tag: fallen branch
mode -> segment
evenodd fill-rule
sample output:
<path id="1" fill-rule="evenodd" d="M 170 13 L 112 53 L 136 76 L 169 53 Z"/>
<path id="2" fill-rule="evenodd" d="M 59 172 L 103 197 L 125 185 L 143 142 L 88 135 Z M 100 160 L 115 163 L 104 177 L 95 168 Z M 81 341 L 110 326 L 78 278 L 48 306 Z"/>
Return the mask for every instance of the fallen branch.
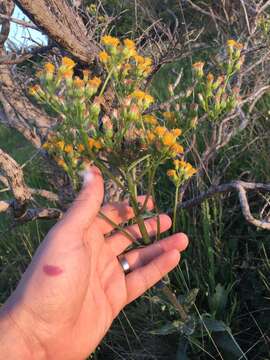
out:
<path id="1" fill-rule="evenodd" d="M 0 181 L 6 186 L 8 186 L 7 190 L 11 191 L 14 197 L 12 200 L 0 200 L 0 213 L 6 212 L 10 210 L 13 214 L 16 221 L 23 222 L 38 219 L 55 219 L 61 217 L 62 213 L 60 209 L 44 208 L 41 209 L 37 208 L 28 208 L 29 203 L 33 200 L 33 195 L 40 196 L 50 201 L 60 203 L 58 195 L 50 191 L 42 189 L 33 189 L 28 187 L 25 182 L 23 171 L 19 164 L 9 155 L 0 149 L 0 174 L 1 172 Z"/>

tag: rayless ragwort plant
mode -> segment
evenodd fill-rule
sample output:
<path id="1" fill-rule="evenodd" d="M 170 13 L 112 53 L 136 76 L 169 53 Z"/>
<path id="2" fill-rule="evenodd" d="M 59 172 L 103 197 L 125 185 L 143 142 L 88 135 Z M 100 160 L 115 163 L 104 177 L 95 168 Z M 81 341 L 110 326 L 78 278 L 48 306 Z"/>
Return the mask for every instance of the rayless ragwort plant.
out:
<path id="1" fill-rule="evenodd" d="M 195 80 L 193 86 L 186 91 L 181 100 L 183 107 L 177 112 L 155 110 L 155 98 L 143 89 L 145 82 L 152 69 L 152 58 L 139 55 L 134 40 L 126 39 L 122 42 L 117 38 L 107 35 L 100 40 L 105 49 L 99 53 L 99 59 L 104 71 L 104 78 L 93 76 L 88 69 L 84 70 L 82 78 L 74 75 L 75 61 L 64 56 L 59 67 L 49 62 L 37 73 L 38 83 L 30 88 L 30 94 L 41 104 L 61 118 L 54 131 L 48 138 L 43 147 L 67 173 L 76 191 L 80 185 L 80 173 L 93 163 L 129 197 L 142 237 L 143 244 L 147 245 L 152 242 L 145 227 L 146 205 L 150 195 L 155 201 L 155 184 L 158 168 L 168 163 L 170 168 L 166 173 L 175 186 L 175 194 L 172 231 L 176 232 L 177 210 L 179 203 L 179 191 L 197 171 L 185 158 L 184 145 L 191 134 L 199 130 L 197 120 L 200 112 L 206 113 L 211 121 L 217 120 L 222 112 L 230 112 L 237 106 L 238 93 L 228 87 L 232 75 L 241 68 L 242 61 L 240 50 L 241 45 L 231 40 L 228 44 L 228 58 L 224 68 L 225 75 L 216 78 L 210 73 L 206 75 L 203 69 L 204 63 L 198 62 L 193 65 Z M 104 101 L 104 92 L 109 85 L 115 93 L 115 99 L 110 116 L 101 114 Z M 167 286 L 163 284 L 162 289 L 180 315 L 182 321 L 186 321 L 188 317 L 184 309 Z M 138 188 L 143 185 L 146 192 L 146 200 L 141 206 L 137 201 Z M 184 117 L 184 133 L 178 125 L 182 122 Z M 135 242 L 131 235 L 126 232 L 124 234 Z M 198 103 L 190 102 L 191 95 Z M 157 239 L 161 236 L 158 231 Z M 155 213 L 158 217 L 158 208 Z"/>

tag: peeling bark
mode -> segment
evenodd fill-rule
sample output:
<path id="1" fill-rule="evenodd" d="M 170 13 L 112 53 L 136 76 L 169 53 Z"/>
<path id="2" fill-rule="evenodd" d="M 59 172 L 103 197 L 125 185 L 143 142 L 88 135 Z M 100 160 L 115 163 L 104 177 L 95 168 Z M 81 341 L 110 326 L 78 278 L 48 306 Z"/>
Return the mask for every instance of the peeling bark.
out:
<path id="1" fill-rule="evenodd" d="M 68 51 L 81 61 L 88 64 L 88 63 L 92 62 L 99 52 L 99 48 L 95 42 L 91 35 L 87 34 L 87 30 L 82 20 L 76 11 L 74 7 L 69 6 L 68 2 L 64 0 L 16 0 L 15 2 L 22 10 L 32 20 L 34 24 L 62 47 Z"/>

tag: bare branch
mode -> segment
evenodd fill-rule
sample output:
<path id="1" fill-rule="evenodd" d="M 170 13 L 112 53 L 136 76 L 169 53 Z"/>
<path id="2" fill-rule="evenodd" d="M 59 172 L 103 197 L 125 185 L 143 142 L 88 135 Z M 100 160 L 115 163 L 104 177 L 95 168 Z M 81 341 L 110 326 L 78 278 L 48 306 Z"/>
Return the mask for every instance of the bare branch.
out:
<path id="1" fill-rule="evenodd" d="M 204 192 L 197 197 L 193 199 L 185 201 L 179 204 L 179 208 L 185 209 L 197 206 L 207 199 L 218 194 L 227 193 L 233 191 L 237 191 L 242 212 L 246 220 L 251 224 L 255 226 L 263 229 L 270 230 L 270 221 L 267 219 L 255 219 L 251 213 L 250 208 L 247 197 L 247 191 L 253 191 L 270 192 L 270 184 L 256 183 L 246 182 L 237 180 L 226 184 L 220 185 L 214 186 L 216 185 L 211 186 L 208 190 Z"/>
<path id="2" fill-rule="evenodd" d="M 0 18 L 7 20 L 10 22 L 12 22 L 24 27 L 31 28 L 35 30 L 40 30 L 37 27 L 30 22 L 28 22 L 18 19 L 2 14 L 0 14 Z"/>
<path id="3" fill-rule="evenodd" d="M 9 20 L 4 19 L 0 19 L 1 30 L 0 31 L 0 50 L 2 50 L 4 46 L 4 44 L 8 37 L 10 29 L 10 24 Z M 8 17 L 10 17 L 13 12 L 14 8 L 14 4 L 12 0 L 5 0 L 0 2 L 0 13 L 7 16 Z"/>
<path id="4" fill-rule="evenodd" d="M 9 188 L 8 189 L 13 193 L 14 199 L 12 200 L 4 200 L 0 201 L 0 213 L 2 213 L 11 210 L 17 223 L 22 223 L 37 219 L 56 219 L 62 216 L 62 212 L 60 209 L 50 208 L 26 208 L 32 199 L 32 195 L 37 195 L 47 199 L 47 200 L 55 202 L 60 202 L 59 197 L 51 191 L 40 189 L 34 189 L 28 188 L 24 180 L 24 177 L 22 169 L 17 162 L 6 153 L 0 149 L 0 171 L 3 175 L 0 179 L 4 184 L 8 184 Z"/>
<path id="5" fill-rule="evenodd" d="M 20 53 L 16 53 L 14 52 L 8 53 L 0 57 L 0 65 L 2 64 L 11 65 L 15 64 L 19 64 L 33 57 L 33 56 L 45 54 L 49 53 L 49 51 L 53 49 L 52 45 L 48 46 L 43 46 L 39 47 L 39 46 L 33 48 L 28 52 Z"/>
<path id="6" fill-rule="evenodd" d="M 30 191 L 32 195 L 36 195 L 44 198 L 50 201 L 60 203 L 60 199 L 58 195 L 50 191 L 42 189 L 35 189 L 29 188 Z"/>
<path id="7" fill-rule="evenodd" d="M 187 1 L 191 6 L 191 7 L 205 15 L 206 15 L 214 19 L 214 21 L 218 20 L 219 21 L 226 24 L 227 23 L 223 20 L 225 19 L 220 18 L 219 16 L 214 14 L 212 10 L 212 8 L 210 12 L 209 12 L 206 10 L 195 4 L 190 0 L 187 0 Z"/>
<path id="8" fill-rule="evenodd" d="M 266 10 L 270 5 L 270 0 L 267 0 L 269 1 L 265 1 L 267 2 L 258 9 L 258 14 L 259 14 Z"/>
<path id="9" fill-rule="evenodd" d="M 27 209 L 25 213 L 19 218 L 16 218 L 17 223 L 20 224 L 39 219 L 47 220 L 52 219 L 59 219 L 61 218 L 63 214 L 61 210 L 53 208 L 35 208 L 33 209 Z"/>
<path id="10" fill-rule="evenodd" d="M 5 176 L 16 200 L 19 204 L 23 204 L 31 199 L 31 193 L 25 183 L 23 173 L 20 167 L 17 162 L 6 153 L 0 149 L 0 169 L 1 173 Z"/>
<path id="11" fill-rule="evenodd" d="M 9 207 L 10 209 L 11 203 L 10 201 L 6 201 L 2 200 L 4 201 L 0 201 L 0 213 L 3 212 L 4 212 L 8 211 Z"/>

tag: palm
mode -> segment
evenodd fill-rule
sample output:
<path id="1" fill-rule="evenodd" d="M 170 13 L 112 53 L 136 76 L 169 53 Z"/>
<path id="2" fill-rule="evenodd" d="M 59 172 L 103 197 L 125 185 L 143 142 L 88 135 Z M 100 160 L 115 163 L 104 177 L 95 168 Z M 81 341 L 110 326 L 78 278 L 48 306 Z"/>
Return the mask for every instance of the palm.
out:
<path id="1" fill-rule="evenodd" d="M 131 242 L 123 233 L 118 231 L 111 235 L 112 226 L 98 215 L 103 197 L 103 183 L 99 172 L 95 172 L 95 186 L 85 186 L 81 193 L 63 219 L 50 232 L 38 250 L 14 294 L 10 312 L 13 318 L 23 328 L 25 333 L 33 334 L 33 330 L 38 344 L 46 354 L 47 358 L 52 359 L 57 353 L 57 359 L 84 359 L 96 347 L 109 328 L 113 320 L 124 306 L 135 299 L 143 293 L 169 271 L 176 266 L 179 260 L 179 251 L 184 250 L 187 245 L 187 238 L 182 234 L 175 234 L 148 247 L 130 251 L 124 254 L 132 271 L 126 276 L 119 262 L 117 256 L 124 252 Z M 104 205 L 100 210 L 117 225 L 125 222 L 133 217 L 133 210 L 125 203 Z M 156 235 L 157 227 L 156 218 L 145 220 L 146 227 L 150 236 Z M 170 217 L 161 214 L 160 219 L 160 229 L 162 233 L 171 227 Z M 132 225 L 124 229 L 135 238 L 140 238 L 140 232 L 137 225 Z M 149 200 L 148 209 L 152 209 L 153 205 Z M 16 310 L 18 306 L 13 305 L 20 305 L 20 312 Z"/>

